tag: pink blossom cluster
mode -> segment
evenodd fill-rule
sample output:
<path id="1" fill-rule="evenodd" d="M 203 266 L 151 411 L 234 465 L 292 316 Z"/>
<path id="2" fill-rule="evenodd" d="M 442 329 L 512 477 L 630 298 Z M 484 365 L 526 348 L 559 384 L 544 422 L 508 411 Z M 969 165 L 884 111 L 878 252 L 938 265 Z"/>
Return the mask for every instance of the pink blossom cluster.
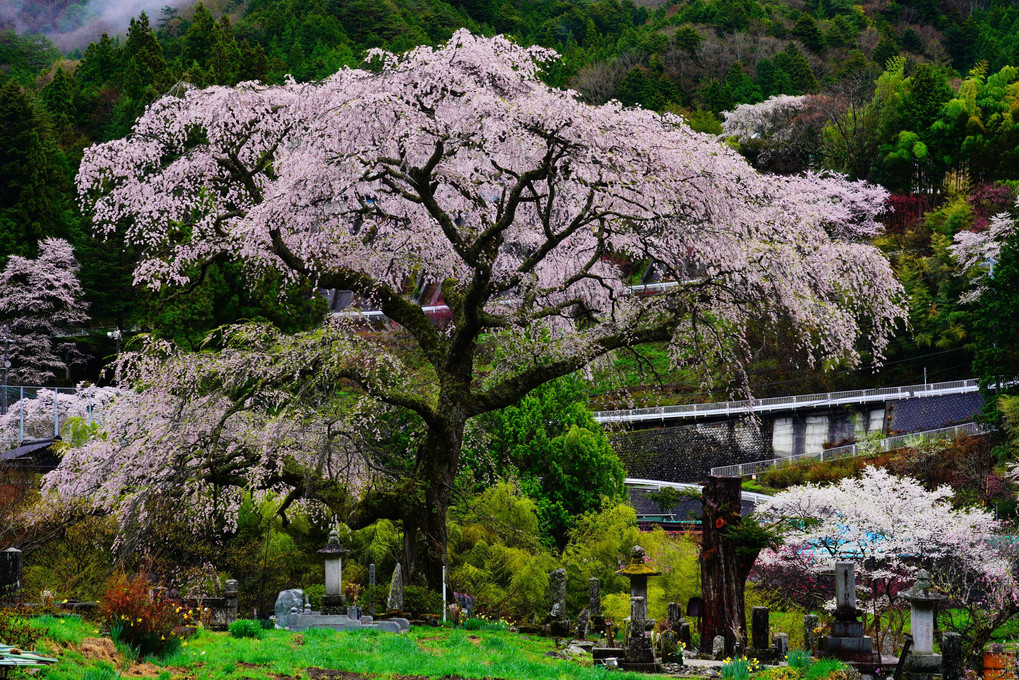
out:
<path id="1" fill-rule="evenodd" d="M 377 431 L 374 422 L 381 411 L 355 399 L 344 399 L 331 395 L 353 352 L 343 348 L 359 335 L 327 329 L 290 337 L 268 326 L 238 326 L 226 340 L 230 347 L 215 353 L 179 353 L 166 341 L 151 341 L 145 351 L 125 354 L 117 366 L 120 381 L 137 389 L 123 392 L 104 409 L 102 434 L 80 447 L 67 450 L 59 467 L 44 478 L 44 490 L 55 492 L 68 501 L 86 501 L 96 507 L 117 513 L 124 524 L 145 523 L 155 496 L 188 497 L 187 511 L 197 530 L 222 520 L 232 527 L 242 502 L 249 493 L 256 501 L 286 498 L 304 479 L 299 471 L 296 479 L 280 474 L 287 463 L 324 478 L 341 480 L 353 493 L 367 478 L 356 441 Z M 357 362 L 364 375 L 376 371 L 378 382 L 385 382 L 386 354 L 379 350 L 374 367 Z M 287 503 L 295 510 L 315 505 L 302 498 Z M 316 372 L 307 377 L 308 365 L 316 366 Z"/>
<path id="2" fill-rule="evenodd" d="M 832 485 L 806 484 L 781 492 L 757 508 L 764 522 L 784 521 L 789 530 L 785 545 L 777 551 L 763 551 L 759 559 L 759 566 L 773 571 L 784 567 L 813 574 L 834 574 L 835 562 L 847 560 L 856 562 L 865 582 L 908 580 L 920 568 L 932 569 L 933 582 L 952 593 L 961 570 L 995 585 L 995 589 L 1012 597 L 1019 596 L 1019 587 L 1010 568 L 1008 550 L 997 549 L 1002 545 L 998 538 L 1000 524 L 989 512 L 972 508 L 955 509 L 951 504 L 955 493 L 946 485 L 928 492 L 914 479 L 896 477 L 883 469 L 867 467 L 858 479 L 848 478 Z M 930 565 L 945 565 L 942 571 Z"/>
<path id="3" fill-rule="evenodd" d="M 488 323 L 514 346 L 534 348 L 536 340 L 556 357 L 595 352 L 604 333 L 639 328 L 661 316 L 663 308 L 693 308 L 674 336 L 676 359 L 696 354 L 695 348 L 733 353 L 750 319 L 790 320 L 796 347 L 810 356 L 856 358 L 856 340 L 865 332 L 879 355 L 902 308 L 900 288 L 881 254 L 863 240 L 876 230 L 886 194 L 882 189 L 828 175 L 765 178 L 714 138 L 692 132 L 680 119 L 617 105 L 588 106 L 571 93 L 544 86 L 535 74 L 548 51 L 521 48 L 503 38 L 481 38 L 461 30 L 442 48 L 421 47 L 403 55 L 372 53 L 385 64 L 378 70 L 345 69 L 320 83 L 180 89 L 150 106 L 129 137 L 88 148 L 77 179 L 82 202 L 102 231 L 125 228 L 128 241 L 143 253 L 135 280 L 155 287 L 186 282 L 195 265 L 221 255 L 355 289 L 361 296 L 382 300 L 411 280 L 454 284 L 450 292 L 481 301 Z M 665 296 L 623 296 L 625 282 L 608 255 L 655 260 L 666 278 L 686 283 Z M 705 323 L 721 324 L 732 341 L 717 346 Z M 599 321 L 576 325 L 577 316 Z"/>

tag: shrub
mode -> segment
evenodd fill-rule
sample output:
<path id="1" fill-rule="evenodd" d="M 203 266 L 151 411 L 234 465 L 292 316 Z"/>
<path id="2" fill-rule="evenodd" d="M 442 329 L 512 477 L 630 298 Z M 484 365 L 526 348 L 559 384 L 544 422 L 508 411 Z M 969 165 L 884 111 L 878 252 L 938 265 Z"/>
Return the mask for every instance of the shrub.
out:
<path id="1" fill-rule="evenodd" d="M 423 587 L 417 586 L 406 586 L 404 589 L 404 610 L 411 613 L 416 616 L 423 614 L 437 614 L 441 612 L 442 608 L 442 599 L 440 594 Z"/>
<path id="2" fill-rule="evenodd" d="M 42 635 L 42 631 L 38 630 L 29 623 L 17 617 L 9 611 L 0 609 L 0 642 L 10 646 L 22 649 L 32 649 L 38 639 Z"/>
<path id="3" fill-rule="evenodd" d="M 262 624 L 258 621 L 247 619 L 239 619 L 229 624 L 228 630 L 233 638 L 260 638 L 262 634 Z"/>
<path id="4" fill-rule="evenodd" d="M 164 657 L 175 653 L 180 645 L 181 639 L 177 629 L 192 622 L 192 610 L 185 611 L 180 604 L 166 599 L 159 594 L 153 599 L 149 593 L 150 584 L 146 574 L 140 574 L 131 579 L 122 574 L 114 579 L 100 602 L 100 611 L 115 643 L 128 647 L 136 656 L 143 657 L 151 655 Z"/>
<path id="5" fill-rule="evenodd" d="M 786 660 L 789 666 L 796 669 L 803 670 L 809 667 L 812 661 L 811 654 L 808 650 L 792 650 L 788 652 Z"/>
<path id="6" fill-rule="evenodd" d="M 803 677 L 802 669 L 790 666 L 777 666 L 762 671 L 754 676 L 754 680 L 801 680 Z"/>
<path id="7" fill-rule="evenodd" d="M 827 680 L 861 680 L 861 674 L 855 669 L 851 667 L 844 667 L 835 670 L 827 676 Z"/>

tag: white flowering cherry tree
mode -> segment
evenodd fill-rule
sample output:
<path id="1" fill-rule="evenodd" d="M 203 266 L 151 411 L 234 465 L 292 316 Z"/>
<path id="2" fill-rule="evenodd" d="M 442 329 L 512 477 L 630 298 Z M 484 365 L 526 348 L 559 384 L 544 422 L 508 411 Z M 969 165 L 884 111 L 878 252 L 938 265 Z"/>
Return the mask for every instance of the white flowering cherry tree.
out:
<path id="1" fill-rule="evenodd" d="M 334 374 L 376 401 L 411 411 L 423 426 L 413 476 L 421 490 L 419 507 L 404 517 L 407 540 L 423 535 L 427 580 L 438 584 L 446 541 L 445 516 L 467 421 L 480 413 L 511 405 L 539 384 L 579 369 L 618 348 L 653 342 L 667 343 L 676 362 L 725 365 L 738 372 L 750 351 L 747 329 L 781 331 L 808 362 L 856 361 L 861 346 L 880 356 L 901 308 L 900 288 L 882 255 L 865 240 L 876 231 L 885 191 L 832 176 L 764 177 L 713 138 L 693 132 L 677 118 L 611 104 L 595 107 L 539 81 L 540 68 L 554 53 L 459 31 L 441 48 L 420 47 L 401 56 L 375 51 L 365 70 L 346 69 L 318 83 L 179 89 L 150 106 L 127 138 L 88 148 L 77 179 L 81 200 L 101 231 L 121 230 L 142 255 L 135 281 L 153 287 L 185 284 L 210 261 L 226 257 L 329 288 L 349 289 L 374 302 L 419 348 L 425 368 L 408 369 L 403 358 L 362 333 L 335 345 Z M 676 286 L 649 296 L 628 295 L 619 259 L 653 260 Z M 452 314 L 448 324 L 436 327 L 408 295 L 415 279 L 438 284 Z M 509 357 L 490 372 L 479 350 L 483 342 L 496 356 Z"/>
<path id="2" fill-rule="evenodd" d="M 855 561 L 865 595 L 861 606 L 871 614 L 875 637 L 880 641 L 887 632 L 878 627 L 889 619 L 883 616 L 893 607 L 908 608 L 898 593 L 911 584 L 918 569 L 929 569 L 934 587 L 950 598 L 944 623 L 963 632 L 972 653 L 979 654 L 995 630 L 1019 612 L 1019 588 L 1015 569 L 1019 548 L 1009 528 L 982 509 L 953 507 L 954 491 L 947 485 L 929 490 L 911 478 L 894 476 L 882 468 L 867 467 L 858 478 L 847 478 L 831 485 L 807 484 L 785 490 L 755 508 L 763 522 L 790 522 L 783 547 L 761 552 L 756 567 L 777 576 L 786 571 L 784 581 L 827 579 L 833 584 L 836 561 Z M 965 610 L 969 615 L 960 616 L 953 608 Z"/>
<path id="3" fill-rule="evenodd" d="M 48 238 L 39 242 L 39 251 L 36 259 L 12 255 L 0 275 L 0 323 L 7 325 L 9 341 L 8 356 L 12 365 L 9 372 L 9 381 L 22 384 L 37 385 L 47 382 L 76 360 L 79 353 L 74 344 L 61 337 L 88 321 L 87 305 L 82 299 L 82 289 L 77 276 L 79 267 L 71 246 L 65 239 Z"/>

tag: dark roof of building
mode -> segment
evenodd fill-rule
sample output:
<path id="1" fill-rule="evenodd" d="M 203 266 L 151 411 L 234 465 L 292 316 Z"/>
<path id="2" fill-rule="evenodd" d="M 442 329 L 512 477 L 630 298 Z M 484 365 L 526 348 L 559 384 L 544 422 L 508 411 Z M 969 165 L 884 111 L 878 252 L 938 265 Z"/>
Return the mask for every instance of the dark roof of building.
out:
<path id="1" fill-rule="evenodd" d="M 33 463 L 37 466 L 52 469 L 59 460 L 49 449 L 54 442 L 59 441 L 59 438 L 50 438 L 37 440 L 25 440 L 20 446 L 0 454 L 0 463 L 11 463 L 20 464 Z"/>

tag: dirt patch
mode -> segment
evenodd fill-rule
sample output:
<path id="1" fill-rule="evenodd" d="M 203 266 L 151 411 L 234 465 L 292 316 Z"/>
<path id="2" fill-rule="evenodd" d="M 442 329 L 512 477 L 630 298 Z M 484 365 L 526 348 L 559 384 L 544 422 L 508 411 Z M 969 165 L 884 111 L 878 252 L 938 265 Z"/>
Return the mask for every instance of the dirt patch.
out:
<path id="1" fill-rule="evenodd" d="M 119 660 L 117 650 L 113 641 L 108 638 L 98 638 L 90 637 L 83 640 L 79 648 L 80 653 L 87 660 L 104 661 L 109 663 L 114 666 L 119 666 Z"/>
<path id="2" fill-rule="evenodd" d="M 263 668 L 269 666 L 269 663 L 262 663 L 258 664 L 241 661 L 237 661 L 237 666 L 247 669 Z"/>
<path id="3" fill-rule="evenodd" d="M 156 677 L 166 669 L 150 663 L 132 665 L 123 675 L 130 677 L 147 678 L 152 677 Z"/>

